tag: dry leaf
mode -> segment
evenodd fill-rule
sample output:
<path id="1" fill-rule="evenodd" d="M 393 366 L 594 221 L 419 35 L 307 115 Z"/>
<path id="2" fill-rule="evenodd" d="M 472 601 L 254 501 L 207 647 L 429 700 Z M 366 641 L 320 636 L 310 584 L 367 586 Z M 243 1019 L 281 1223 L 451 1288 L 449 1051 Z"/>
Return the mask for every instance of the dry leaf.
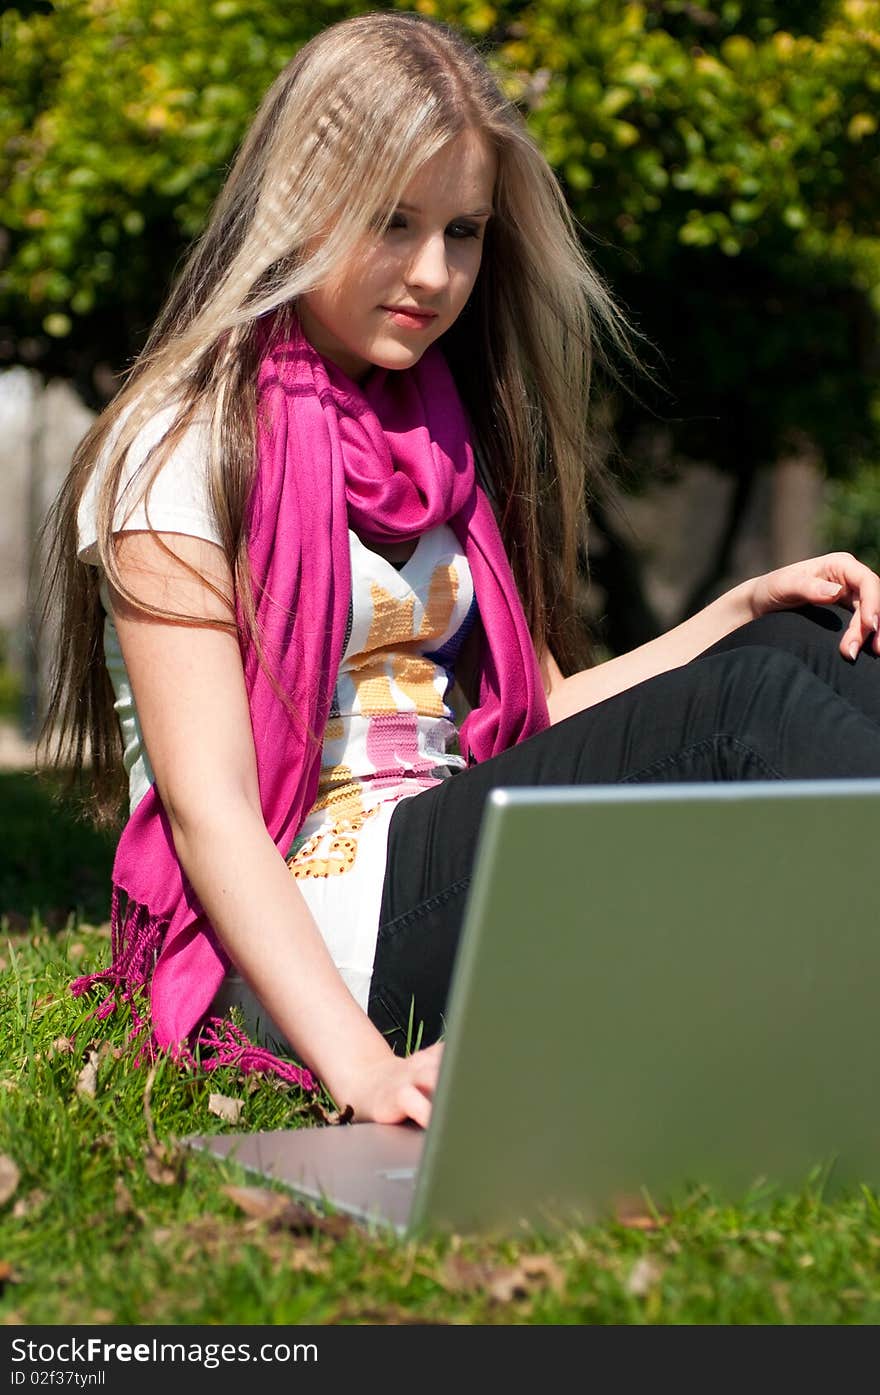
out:
<path id="1" fill-rule="evenodd" d="M 654 1232 L 662 1228 L 668 1221 L 668 1217 L 664 1216 L 647 1214 L 625 1214 L 618 1217 L 618 1223 L 625 1227 L 648 1233 Z"/>
<path id="2" fill-rule="evenodd" d="M 328 1111 L 317 1099 L 309 1102 L 308 1112 L 323 1123 L 331 1126 L 348 1124 L 352 1121 L 354 1112 L 352 1105 L 346 1105 L 342 1111 Z"/>
<path id="3" fill-rule="evenodd" d="M 51 1044 L 48 1055 L 50 1057 L 55 1054 L 72 1054 L 74 1049 L 74 1044 L 72 1038 L 65 1036 L 58 1036 Z"/>
<path id="4" fill-rule="evenodd" d="M 18 1167 L 11 1158 L 5 1155 L 0 1155 L 0 1205 L 5 1204 L 12 1196 L 16 1190 L 20 1179 L 20 1173 Z"/>
<path id="5" fill-rule="evenodd" d="M 529 1284 L 517 1268 L 500 1268 L 492 1273 L 487 1286 L 487 1291 L 490 1297 L 496 1302 L 505 1303 L 528 1296 L 529 1290 Z"/>
<path id="6" fill-rule="evenodd" d="M 43 1205 L 47 1198 L 45 1192 L 35 1189 L 25 1197 L 19 1198 L 15 1203 L 12 1209 L 12 1216 L 16 1219 L 21 1219 L 37 1210 Z"/>
<path id="7" fill-rule="evenodd" d="M 291 1254 L 286 1256 L 284 1261 L 285 1267 L 293 1272 L 302 1272 L 318 1276 L 327 1274 L 331 1268 L 328 1259 L 317 1254 L 310 1241 L 306 1244 L 298 1245 Z"/>
<path id="8" fill-rule="evenodd" d="M 558 1293 L 564 1288 L 564 1277 L 560 1268 L 549 1256 L 525 1256 L 514 1266 L 495 1271 L 490 1278 L 487 1291 L 494 1300 L 501 1302 L 509 1302 L 517 1298 L 525 1298 L 548 1286 Z"/>
<path id="9" fill-rule="evenodd" d="M 643 1255 L 636 1261 L 631 1270 L 625 1286 L 628 1293 L 637 1297 L 644 1297 L 659 1281 L 664 1271 L 664 1266 L 657 1258 L 651 1255 Z"/>
<path id="10" fill-rule="evenodd" d="M 352 1228 L 354 1223 L 349 1217 L 341 1215 L 323 1215 L 282 1193 L 263 1188 L 224 1186 L 221 1190 L 247 1214 L 256 1219 L 269 1222 L 276 1228 L 288 1230 L 292 1233 L 301 1235 L 319 1233 L 335 1239 L 343 1238 Z"/>
<path id="11" fill-rule="evenodd" d="M 541 1289 L 548 1287 L 560 1293 L 566 1284 L 560 1267 L 550 1256 L 542 1255 L 524 1256 L 513 1266 L 494 1266 L 465 1259 L 459 1255 L 453 1254 L 446 1259 L 440 1274 L 440 1281 L 450 1291 L 467 1293 L 485 1291 L 494 1301 L 505 1303 L 528 1296 Z"/>
<path id="12" fill-rule="evenodd" d="M 78 1076 L 75 1089 L 77 1094 L 82 1096 L 95 1097 L 97 1088 L 98 1054 L 95 1050 L 90 1050 L 87 1055 L 87 1059 Z"/>
<path id="13" fill-rule="evenodd" d="M 550 1255 L 530 1255 L 521 1258 L 518 1266 L 529 1285 L 532 1289 L 549 1288 L 557 1293 L 561 1293 L 565 1287 L 565 1277 L 563 1271 L 557 1262 Z"/>
<path id="14" fill-rule="evenodd" d="M 257 1187 L 227 1185 L 220 1188 L 221 1192 L 226 1195 L 247 1215 L 256 1219 L 269 1221 L 277 1219 L 289 1203 L 289 1198 L 281 1192 Z"/>
<path id="15" fill-rule="evenodd" d="M 116 1213 L 121 1215 L 134 1213 L 135 1209 L 134 1203 L 128 1188 L 121 1177 L 117 1176 L 114 1185 L 114 1209 Z"/>
<path id="16" fill-rule="evenodd" d="M 146 1174 L 155 1184 L 165 1186 L 174 1185 L 183 1179 L 185 1169 L 182 1150 L 172 1146 L 168 1147 L 157 1143 L 147 1148 L 144 1163 Z"/>
<path id="17" fill-rule="evenodd" d="M 217 1093 L 210 1093 L 208 1101 L 208 1109 L 210 1113 L 233 1125 L 238 1123 L 245 1103 L 240 1099 L 233 1098 Z"/>
<path id="18" fill-rule="evenodd" d="M 438 1276 L 442 1285 L 450 1292 L 472 1292 L 485 1288 L 491 1271 L 487 1265 L 465 1259 L 459 1255 L 454 1253 L 449 1255 L 443 1264 Z"/>

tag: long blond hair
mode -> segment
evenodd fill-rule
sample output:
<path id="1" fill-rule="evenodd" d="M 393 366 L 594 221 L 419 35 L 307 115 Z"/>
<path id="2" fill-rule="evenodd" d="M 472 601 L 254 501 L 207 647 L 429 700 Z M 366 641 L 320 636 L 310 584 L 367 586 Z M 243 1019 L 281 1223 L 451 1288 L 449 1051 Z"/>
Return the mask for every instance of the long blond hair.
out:
<path id="1" fill-rule="evenodd" d="M 467 129 L 478 132 L 498 156 L 497 182 L 479 278 L 465 311 L 441 341 L 471 419 L 481 476 L 493 501 L 536 647 L 550 646 L 565 669 L 576 643 L 575 588 L 590 453 L 587 405 L 594 357 L 608 342 L 631 358 L 629 327 L 585 254 L 558 182 L 515 106 L 507 100 L 477 49 L 444 24 L 409 14 L 376 12 L 343 21 L 324 30 L 302 47 L 275 80 L 259 107 L 203 233 L 192 248 L 148 339 L 121 388 L 80 443 L 47 525 L 50 551 L 42 613 L 55 616 L 61 636 L 43 731 L 57 764 L 80 769 L 88 752 L 94 811 L 119 807 L 121 740 L 103 655 L 103 618 L 97 569 L 77 561 L 77 507 L 99 455 L 105 462 L 98 498 L 97 550 L 105 575 L 122 596 L 152 614 L 126 586 L 117 563 L 113 531 L 115 507 L 130 445 L 149 419 L 172 400 L 177 406 L 176 420 L 141 465 L 134 488 L 146 497 L 163 462 L 198 414 L 211 425 L 210 496 L 246 625 L 254 634 L 254 608 L 244 518 L 255 467 L 255 389 L 262 330 L 271 315 L 283 333 L 299 296 L 317 287 L 375 233 L 376 214 L 390 214 L 422 164 Z"/>

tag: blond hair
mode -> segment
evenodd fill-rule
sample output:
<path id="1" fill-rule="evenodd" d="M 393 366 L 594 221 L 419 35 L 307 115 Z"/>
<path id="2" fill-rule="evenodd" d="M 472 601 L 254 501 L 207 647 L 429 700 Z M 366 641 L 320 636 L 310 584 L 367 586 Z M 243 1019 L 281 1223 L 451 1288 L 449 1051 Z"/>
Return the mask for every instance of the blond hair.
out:
<path id="1" fill-rule="evenodd" d="M 101 566 L 120 595 L 140 606 L 118 572 L 113 531 L 115 509 L 129 448 L 147 421 L 171 400 L 177 404 L 176 420 L 140 466 L 137 483 L 148 504 L 151 482 L 197 413 L 211 425 L 210 496 L 246 625 L 254 634 L 254 608 L 244 519 L 255 468 L 256 375 L 268 316 L 283 335 L 299 296 L 317 287 L 376 233 L 376 216 L 391 213 L 420 166 L 464 131 L 477 131 L 497 156 L 497 181 L 479 277 L 466 309 L 441 342 L 470 416 L 481 476 L 494 503 L 536 648 L 551 647 L 564 669 L 576 639 L 575 582 L 584 518 L 589 439 L 587 405 L 593 359 L 604 340 L 631 358 L 629 328 L 585 254 L 563 194 L 549 165 L 476 48 L 444 24 L 413 15 L 380 11 L 341 21 L 307 42 L 276 78 L 259 107 L 201 237 L 193 246 L 144 347 L 120 390 L 83 439 L 47 525 L 52 548 L 43 611 L 58 615 L 61 640 L 44 729 L 58 763 L 79 768 L 89 751 L 95 809 L 105 811 L 120 792 L 121 742 L 102 650 L 103 619 L 97 570 L 76 560 L 78 504 L 99 455 L 105 462 L 98 500 L 97 547 Z"/>

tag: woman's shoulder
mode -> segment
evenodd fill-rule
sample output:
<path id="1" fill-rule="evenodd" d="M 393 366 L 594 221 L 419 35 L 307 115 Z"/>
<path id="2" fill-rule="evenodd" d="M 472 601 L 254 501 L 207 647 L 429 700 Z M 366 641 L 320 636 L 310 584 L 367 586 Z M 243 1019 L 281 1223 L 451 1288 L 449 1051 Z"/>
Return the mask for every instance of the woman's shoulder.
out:
<path id="1" fill-rule="evenodd" d="M 128 447 L 117 491 L 113 531 L 146 530 L 181 532 L 221 542 L 210 499 L 210 424 L 204 413 L 195 412 L 180 436 L 165 453 L 145 500 L 150 471 L 141 472 L 154 448 L 160 444 L 178 420 L 181 406 L 174 400 L 147 416 Z M 124 428 L 136 404 L 126 404 L 109 431 L 85 487 L 78 509 L 78 555 L 81 561 L 97 564 L 96 539 L 101 487 Z"/>

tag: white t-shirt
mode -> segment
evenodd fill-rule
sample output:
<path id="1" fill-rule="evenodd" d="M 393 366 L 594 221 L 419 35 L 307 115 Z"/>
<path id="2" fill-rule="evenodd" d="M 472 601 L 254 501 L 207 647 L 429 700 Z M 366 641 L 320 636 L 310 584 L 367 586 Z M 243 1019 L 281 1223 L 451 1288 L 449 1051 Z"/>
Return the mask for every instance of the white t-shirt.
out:
<path id="1" fill-rule="evenodd" d="M 449 701 L 455 658 L 476 614 L 470 570 L 451 529 L 443 525 L 422 536 L 409 560 L 397 569 L 348 530 L 352 571 L 352 596 L 348 633 L 323 747 L 318 798 L 287 858 L 341 975 L 358 1002 L 366 1010 L 375 950 L 390 819 L 398 800 L 418 793 L 464 763 L 453 749 L 457 734 Z M 207 426 L 193 425 L 164 463 L 152 487 L 148 506 L 149 522 L 156 531 L 183 533 L 220 544 L 209 498 Z M 100 593 L 105 607 L 104 648 L 120 722 L 132 813 L 154 781 L 104 582 Z M 129 451 L 114 522 L 116 532 L 148 528 L 146 511 L 129 486 L 135 470 L 174 420 L 173 406 L 151 419 Z M 100 464 L 83 496 L 78 517 L 80 559 L 97 566 L 95 520 Z"/>

